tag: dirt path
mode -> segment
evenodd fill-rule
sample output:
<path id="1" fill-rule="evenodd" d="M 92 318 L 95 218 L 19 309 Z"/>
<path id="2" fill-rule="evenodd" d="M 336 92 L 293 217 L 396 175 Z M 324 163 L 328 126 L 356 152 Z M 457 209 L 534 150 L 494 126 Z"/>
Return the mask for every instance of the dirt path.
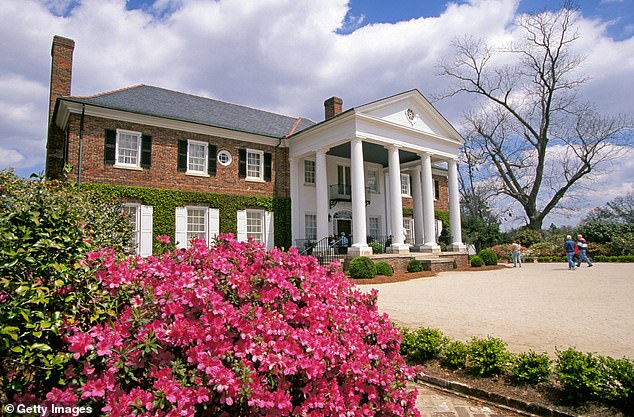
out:
<path id="1" fill-rule="evenodd" d="M 522 268 L 475 272 L 446 272 L 434 277 L 381 285 L 360 285 L 361 290 L 379 289 L 379 309 L 388 313 L 397 324 L 412 327 L 424 326 L 438 328 L 450 337 L 466 341 L 474 336 L 484 337 L 490 334 L 507 342 L 511 351 L 518 352 L 531 349 L 553 353 L 556 347 L 563 349 L 573 345 L 580 350 L 618 357 L 628 356 L 634 359 L 634 264 L 599 264 L 591 268 L 584 267 L 570 272 L 565 264 L 529 264 Z"/>

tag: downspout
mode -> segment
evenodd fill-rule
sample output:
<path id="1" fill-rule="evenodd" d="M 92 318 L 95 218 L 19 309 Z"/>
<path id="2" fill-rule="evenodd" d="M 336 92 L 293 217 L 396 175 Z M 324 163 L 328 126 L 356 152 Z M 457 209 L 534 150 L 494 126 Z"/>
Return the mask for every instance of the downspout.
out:
<path id="1" fill-rule="evenodd" d="M 85 108 L 85 104 L 82 104 L 82 110 L 80 122 L 79 139 L 78 163 L 77 178 L 77 183 L 78 191 L 81 191 L 81 179 L 82 165 L 83 143 L 83 136 L 84 122 Z"/>

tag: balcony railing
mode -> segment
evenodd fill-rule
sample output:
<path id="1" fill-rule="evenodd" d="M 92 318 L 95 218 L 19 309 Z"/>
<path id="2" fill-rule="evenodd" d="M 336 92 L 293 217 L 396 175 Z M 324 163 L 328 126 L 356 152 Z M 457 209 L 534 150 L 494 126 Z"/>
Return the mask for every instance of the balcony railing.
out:
<path id="1" fill-rule="evenodd" d="M 351 186 L 346 184 L 335 184 L 330 186 L 330 191 L 329 195 L 330 199 L 330 208 L 332 208 L 339 202 L 352 202 L 352 197 Z M 365 187 L 365 204 L 366 206 L 370 204 L 369 196 L 371 191 L 369 187 Z"/>

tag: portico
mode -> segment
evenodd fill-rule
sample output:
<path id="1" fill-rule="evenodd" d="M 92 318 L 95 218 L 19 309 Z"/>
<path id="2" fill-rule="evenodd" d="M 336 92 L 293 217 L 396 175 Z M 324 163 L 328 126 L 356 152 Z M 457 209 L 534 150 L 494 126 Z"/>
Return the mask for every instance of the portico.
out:
<path id="1" fill-rule="evenodd" d="M 464 250 L 461 238 L 457 159 L 463 140 L 455 130 L 416 89 L 342 112 L 330 111 L 326 100 L 326 114 L 332 117 L 289 138 L 291 215 L 293 241 L 308 240 L 320 241 L 336 234 L 341 235 L 340 224 L 332 217 L 343 211 L 351 212 L 351 233 L 347 252 L 349 256 L 372 255 L 371 243 L 380 235 L 388 236 L 386 253 L 400 254 L 416 251 L 436 253 L 441 251 L 436 238 L 439 233 L 434 213 L 438 185 L 434 178 L 446 175 L 450 214 L 451 250 Z M 405 235 L 403 200 L 411 206 L 411 216 L 405 224 L 414 226 L 409 237 Z"/>

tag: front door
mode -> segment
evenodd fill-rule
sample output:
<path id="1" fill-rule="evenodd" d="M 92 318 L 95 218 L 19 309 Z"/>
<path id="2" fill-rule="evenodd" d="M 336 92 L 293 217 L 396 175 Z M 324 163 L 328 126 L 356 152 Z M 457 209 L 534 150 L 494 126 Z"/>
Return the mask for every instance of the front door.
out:
<path id="1" fill-rule="evenodd" d="M 351 220 L 347 219 L 338 219 L 337 222 L 337 236 L 340 236 L 342 232 L 344 232 L 350 242 L 351 236 Z"/>

